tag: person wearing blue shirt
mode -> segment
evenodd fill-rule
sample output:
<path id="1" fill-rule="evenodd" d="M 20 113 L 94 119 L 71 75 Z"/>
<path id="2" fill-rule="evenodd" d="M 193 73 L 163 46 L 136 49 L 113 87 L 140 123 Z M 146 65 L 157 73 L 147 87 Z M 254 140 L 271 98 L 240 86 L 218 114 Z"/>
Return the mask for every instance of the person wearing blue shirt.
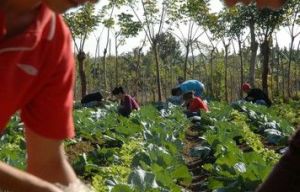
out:
<path id="1" fill-rule="evenodd" d="M 203 95 L 204 89 L 204 84 L 201 82 L 197 80 L 186 80 L 180 84 L 175 88 L 172 89 L 172 94 L 173 96 L 177 95 L 178 96 L 190 91 L 194 91 L 195 95 L 195 96 L 200 97 Z"/>

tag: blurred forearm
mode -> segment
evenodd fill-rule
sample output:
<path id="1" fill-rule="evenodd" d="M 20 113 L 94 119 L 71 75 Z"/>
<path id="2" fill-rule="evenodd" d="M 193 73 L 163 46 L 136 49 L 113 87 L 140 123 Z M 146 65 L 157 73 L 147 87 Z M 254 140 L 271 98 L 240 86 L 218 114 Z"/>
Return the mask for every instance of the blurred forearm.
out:
<path id="1" fill-rule="evenodd" d="M 40 191 L 47 192 L 61 192 L 61 190 L 60 190 L 53 185 L 45 181 L 27 173 L 14 168 L 1 162 L 0 163 L 0 189 L 7 190 L 11 192 L 42 192 Z"/>
<path id="2" fill-rule="evenodd" d="M 49 182 L 54 183 L 59 183 L 63 185 L 67 185 L 78 180 L 72 168 L 68 162 L 65 154 L 63 141 L 59 140 L 55 140 L 49 139 L 44 138 L 27 129 L 26 131 L 27 149 L 27 171 L 32 174 Z"/>

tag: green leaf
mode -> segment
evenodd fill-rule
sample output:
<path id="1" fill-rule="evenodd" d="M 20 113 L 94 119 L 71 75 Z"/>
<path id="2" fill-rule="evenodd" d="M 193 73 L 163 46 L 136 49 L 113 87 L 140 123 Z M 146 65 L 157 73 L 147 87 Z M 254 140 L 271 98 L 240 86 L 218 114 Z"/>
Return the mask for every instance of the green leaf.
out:
<path id="1" fill-rule="evenodd" d="M 133 191 L 132 188 L 127 185 L 121 184 L 117 184 L 119 185 L 115 185 L 111 191 L 112 192 L 132 192 Z"/>
<path id="2" fill-rule="evenodd" d="M 148 165 L 152 164 L 151 163 L 151 160 L 149 156 L 149 155 L 144 152 L 140 152 L 138 153 L 133 157 L 131 165 L 132 168 L 137 168 L 135 167 L 141 166 L 141 162 L 143 162 Z"/>
<path id="3" fill-rule="evenodd" d="M 178 165 L 180 166 L 176 167 L 174 171 L 172 172 L 171 173 L 172 178 L 177 179 L 181 179 L 186 182 L 190 182 L 192 181 L 192 177 L 187 167 L 188 166 L 182 165 Z"/>
<path id="4" fill-rule="evenodd" d="M 153 173 L 147 172 L 139 168 L 137 169 L 136 169 L 129 175 L 128 179 L 128 183 L 134 186 L 138 189 L 142 191 L 144 191 L 149 188 L 157 188 L 158 186 L 155 179 L 155 175 Z"/>

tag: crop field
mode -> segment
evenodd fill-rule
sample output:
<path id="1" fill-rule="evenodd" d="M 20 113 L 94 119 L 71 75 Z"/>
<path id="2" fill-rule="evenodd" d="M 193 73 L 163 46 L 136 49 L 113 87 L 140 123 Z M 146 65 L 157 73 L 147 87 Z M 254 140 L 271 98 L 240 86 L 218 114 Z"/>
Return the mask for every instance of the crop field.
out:
<path id="1" fill-rule="evenodd" d="M 77 136 L 65 142 L 67 154 L 72 165 L 82 181 L 98 192 L 110 191 L 115 192 L 140 192 L 144 191 L 155 192 L 206 191 L 227 192 L 254 191 L 257 186 L 264 180 L 286 149 L 289 137 L 294 133 L 296 124 L 300 122 L 300 101 L 291 101 L 287 104 L 277 104 L 269 108 L 248 103 L 235 103 L 231 105 L 218 102 L 209 103 L 211 112 L 207 113 L 202 113 L 200 117 L 187 118 L 180 107 L 166 103 L 159 105 L 143 105 L 140 110 L 132 113 L 129 119 L 116 114 L 116 105 L 107 105 L 103 108 L 87 108 L 77 107 L 74 111 L 74 118 Z M 0 137 L 0 159 L 18 168 L 25 169 L 25 141 L 23 135 L 23 126 L 18 116 L 14 116 L 8 125 L 5 134 Z"/>

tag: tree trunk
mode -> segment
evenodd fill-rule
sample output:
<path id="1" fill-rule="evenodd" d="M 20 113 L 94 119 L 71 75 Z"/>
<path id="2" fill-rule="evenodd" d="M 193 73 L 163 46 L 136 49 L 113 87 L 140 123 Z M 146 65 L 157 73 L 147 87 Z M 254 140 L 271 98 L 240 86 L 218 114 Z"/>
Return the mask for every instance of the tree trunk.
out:
<path id="1" fill-rule="evenodd" d="M 210 56 L 210 84 L 209 89 L 210 87 L 210 93 L 212 97 L 214 97 L 214 93 L 213 91 L 214 87 L 214 83 L 213 80 L 214 82 L 213 73 L 213 59 L 214 47 L 211 51 Z"/>
<path id="2" fill-rule="evenodd" d="M 199 80 L 203 79 L 202 80 L 202 82 L 204 78 L 203 77 L 201 70 L 202 59 L 200 59 L 198 60 L 199 66 L 198 70 L 199 69 L 198 77 L 199 75 Z"/>
<path id="3" fill-rule="evenodd" d="M 103 52 L 103 69 L 104 73 L 103 71 L 104 81 L 104 90 L 107 91 L 107 69 L 105 68 L 107 68 L 106 64 L 106 60 L 107 48 L 105 48 Z"/>
<path id="4" fill-rule="evenodd" d="M 271 79 L 270 86 L 270 91 L 272 97 L 274 94 L 274 76 L 275 60 L 275 49 L 276 48 L 272 47 L 271 53 L 271 57 L 270 72 L 270 81 Z"/>
<path id="5" fill-rule="evenodd" d="M 175 82 L 174 78 L 175 80 L 174 75 L 174 71 L 173 66 L 174 68 L 172 61 L 170 64 L 170 75 L 171 81 L 169 81 L 173 84 Z"/>
<path id="6" fill-rule="evenodd" d="M 227 83 L 228 79 L 227 81 L 228 76 L 227 78 L 228 70 L 228 48 L 229 44 L 225 45 L 227 44 L 224 44 L 225 51 L 224 64 L 224 69 L 225 67 L 224 71 L 225 69 L 224 79 L 225 95 L 225 101 L 228 102 L 229 102 L 228 93 L 228 81 Z"/>
<path id="7" fill-rule="evenodd" d="M 270 52 L 269 41 L 266 39 L 265 39 L 261 46 L 261 52 L 263 56 L 263 60 L 262 79 L 262 88 L 266 95 L 268 95 L 268 82 L 269 66 L 269 56 Z"/>
<path id="8" fill-rule="evenodd" d="M 193 47 L 191 44 L 191 48 L 192 60 L 192 78 L 195 79 L 195 59 Z"/>
<path id="9" fill-rule="evenodd" d="M 118 59 L 118 49 L 117 36 L 115 39 L 115 86 L 117 87 L 119 84 L 119 71 L 118 73 L 119 69 L 118 71 L 119 66 Z"/>
<path id="10" fill-rule="evenodd" d="M 278 96 L 280 95 L 279 90 L 279 80 L 280 72 L 279 74 L 280 68 L 280 58 L 279 49 L 280 48 L 276 47 L 276 52 L 277 56 L 276 63 L 276 90 L 275 95 Z"/>
<path id="11" fill-rule="evenodd" d="M 107 34 L 106 45 L 103 52 L 103 67 L 104 73 L 103 71 L 104 75 L 103 73 L 104 77 L 104 89 L 106 92 L 108 87 L 107 80 L 107 70 L 106 59 L 107 49 L 111 47 L 107 47 L 109 46 L 111 41 L 110 40 L 110 28 L 107 28 Z"/>
<path id="12" fill-rule="evenodd" d="M 299 61 L 297 58 L 296 62 L 298 62 L 298 65 L 296 67 L 296 77 L 299 77 L 297 78 L 296 79 L 296 97 L 299 98 L 300 88 L 300 78 L 299 80 L 300 74 L 300 66 Z M 300 49 L 300 42 L 299 40 L 297 51 L 298 54 Z"/>
<path id="13" fill-rule="evenodd" d="M 289 99 L 291 96 L 291 64 L 292 58 L 293 48 L 294 40 L 294 36 L 292 36 L 291 41 L 289 52 L 288 68 L 288 71 L 287 76 L 288 74 L 287 81 L 287 95 Z"/>
<path id="14" fill-rule="evenodd" d="M 86 95 L 87 85 L 86 77 L 84 67 L 84 61 L 86 57 L 85 53 L 81 49 L 77 55 L 78 63 L 79 67 L 79 71 L 81 86 L 81 97 L 84 97 Z"/>
<path id="15" fill-rule="evenodd" d="M 167 68 L 164 68 L 163 71 L 164 72 L 163 76 L 164 78 L 162 80 L 163 89 L 164 93 L 164 98 L 167 98 Z"/>
<path id="16" fill-rule="evenodd" d="M 283 59 L 284 58 L 280 57 L 281 61 L 281 67 L 282 81 L 282 95 L 284 99 L 285 97 L 285 72 Z"/>
<path id="17" fill-rule="evenodd" d="M 244 82 L 244 69 L 243 58 L 242 47 L 242 43 L 240 39 L 240 36 L 238 36 L 238 43 L 239 49 L 240 65 L 240 88 L 239 87 L 240 92 L 240 96 L 242 99 L 243 95 L 243 89 L 242 91 L 241 87 Z"/>
<path id="18" fill-rule="evenodd" d="M 153 101 L 156 101 L 156 98 L 155 89 L 152 89 L 152 93 Z"/>
<path id="19" fill-rule="evenodd" d="M 168 66 L 169 66 L 168 70 L 169 68 L 168 73 L 168 77 L 169 85 L 168 83 L 169 86 L 168 87 L 170 91 L 172 89 L 174 84 L 173 81 L 173 76 L 172 63 L 168 61 Z M 170 92 L 169 93 L 170 95 Z"/>
<path id="20" fill-rule="evenodd" d="M 233 84 L 234 86 L 233 79 L 233 74 L 231 71 L 230 76 L 230 84 L 231 82 L 230 89 L 230 101 L 234 100 L 233 99 Z"/>
<path id="21" fill-rule="evenodd" d="M 209 84 L 209 75 L 208 66 L 207 66 L 205 61 L 204 60 L 203 65 L 205 73 L 205 77 L 207 78 L 205 78 L 206 84 Z"/>
<path id="22" fill-rule="evenodd" d="M 140 68 L 141 64 L 140 66 L 141 62 L 141 52 L 143 47 L 139 47 L 141 48 L 138 48 L 137 62 L 136 73 L 136 79 L 135 86 L 136 84 L 135 88 L 136 96 L 137 98 L 139 91 L 140 77 L 140 73 L 141 69 L 140 71 L 141 66 Z"/>
<path id="23" fill-rule="evenodd" d="M 158 54 L 157 43 L 154 41 L 152 45 L 153 50 L 156 64 L 156 78 L 157 84 L 158 100 L 161 101 L 162 101 L 161 87 L 160 72 L 159 56 Z"/>
<path id="24" fill-rule="evenodd" d="M 255 39 L 255 27 L 254 29 L 255 23 L 252 21 L 250 21 L 249 28 L 250 28 L 251 46 L 250 45 L 251 53 L 250 61 L 249 76 L 249 82 L 254 88 L 255 86 L 255 72 L 256 60 L 257 56 L 258 44 Z"/>
<path id="25" fill-rule="evenodd" d="M 145 97 L 146 93 L 146 89 L 145 91 L 146 87 L 144 86 L 142 86 L 141 90 L 142 88 L 141 93 L 142 91 L 141 96 L 141 101 L 139 102 L 144 103 L 146 100 L 146 95 Z M 145 72 L 142 72 L 142 79 L 141 83 L 143 84 L 144 81 L 145 83 Z"/>
<path id="26" fill-rule="evenodd" d="M 187 43 L 186 48 L 186 52 L 184 64 L 184 80 L 188 79 L 187 78 L 187 70 L 188 58 L 190 45 L 191 44 Z"/>

